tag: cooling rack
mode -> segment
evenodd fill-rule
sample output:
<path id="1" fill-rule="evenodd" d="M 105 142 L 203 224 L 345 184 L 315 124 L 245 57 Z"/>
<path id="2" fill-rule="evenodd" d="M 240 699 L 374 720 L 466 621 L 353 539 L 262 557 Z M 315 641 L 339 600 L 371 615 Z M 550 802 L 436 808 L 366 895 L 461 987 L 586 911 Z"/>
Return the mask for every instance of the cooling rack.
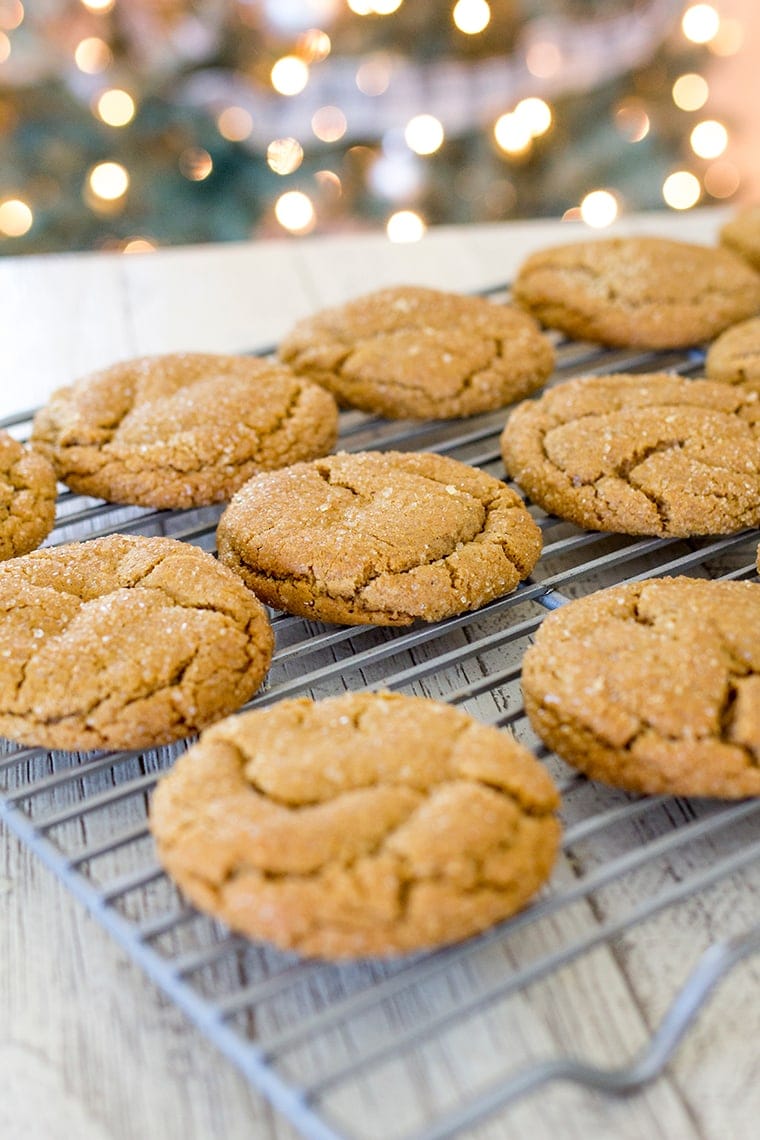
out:
<path id="1" fill-rule="evenodd" d="M 597 588 L 651 576 L 681 574 L 726 579 L 756 579 L 755 559 L 760 532 L 697 540 L 654 540 L 585 532 L 531 508 L 544 534 L 544 553 L 534 572 L 513 594 L 473 612 L 431 626 L 391 629 L 331 626 L 273 614 L 277 648 L 267 684 L 247 707 L 259 707 L 298 693 L 321 697 L 348 690 L 385 688 L 430 696 L 460 705 L 485 722 L 509 728 L 547 764 L 563 792 L 564 849 L 551 882 L 532 907 L 479 937 L 436 953 L 343 965 L 306 961 L 237 937 L 187 906 L 156 863 L 146 821 L 151 789 L 186 743 L 143 752 L 69 754 L 0 744 L 0 817 L 42 859 L 151 978 L 304 1136 L 327 1140 L 441 1140 L 515 1108 L 515 1102 L 554 1080 L 572 1081 L 610 1095 L 636 1090 L 659 1074 L 718 984 L 734 965 L 760 948 L 760 924 L 746 918 L 746 909 L 713 906 L 716 894 L 760 875 L 760 799 L 736 803 L 630 796 L 575 775 L 539 743 L 523 712 L 519 684 L 521 656 L 547 611 Z M 658 1020 L 621 1040 L 611 1030 L 604 1057 L 583 1048 L 584 1031 L 561 1001 L 567 978 L 587 987 L 592 1006 L 595 977 L 630 989 L 629 961 L 667 964 L 667 993 Z M 340 448 L 435 449 L 502 477 L 497 439 L 506 415 L 502 412 L 446 423 L 393 423 L 342 412 Z M 167 535 L 213 550 L 219 508 L 177 512 L 118 507 L 64 492 L 52 544 L 120 531 Z M 574 374 L 669 369 L 688 374 L 701 368 L 702 354 L 612 352 L 581 344 L 559 343 L 555 383 Z M 716 912 L 709 941 L 696 937 L 690 961 L 658 940 L 662 915 L 677 916 L 695 906 Z M 372 1104 L 394 1103 L 395 1131 L 373 1125 Z M 0 424 L 22 439 L 29 431 L 30 412 Z"/>

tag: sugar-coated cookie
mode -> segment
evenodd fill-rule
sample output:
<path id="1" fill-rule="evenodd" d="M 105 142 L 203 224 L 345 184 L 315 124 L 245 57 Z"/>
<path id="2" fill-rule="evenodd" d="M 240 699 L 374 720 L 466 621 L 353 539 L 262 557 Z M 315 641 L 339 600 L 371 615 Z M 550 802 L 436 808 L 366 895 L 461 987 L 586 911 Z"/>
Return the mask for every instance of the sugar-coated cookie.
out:
<path id="1" fill-rule="evenodd" d="M 541 764 L 506 732 L 479 723 L 462 711 L 427 699 L 387 693 L 361 693 L 315 702 L 300 698 L 231 717 L 207 730 L 160 782 L 151 804 L 151 826 L 161 863 L 193 903 L 241 933 L 307 955 L 335 959 L 403 953 L 441 945 L 471 936 L 521 909 L 549 876 L 559 843 L 558 793 Z"/>
<path id="2" fill-rule="evenodd" d="M 148 747 L 183 737 L 239 708 L 258 688 L 271 660 L 273 637 L 265 610 L 234 575 L 201 549 L 171 539 L 120 535 L 40 550 L 0 564 L 0 734 L 25 744 L 72 750 Z"/>
<path id="3" fill-rule="evenodd" d="M 572 243 L 535 252 L 522 265 L 514 283 L 513 298 L 546 325 L 559 329 L 571 337 L 613 346 L 660 349 L 688 346 L 710 340 L 725 328 L 760 311 L 760 275 L 731 250 L 684 243 L 657 237 L 618 237 Z"/>
<path id="4" fill-rule="evenodd" d="M 554 388 L 536 400 L 524 402 L 510 415 L 500 441 L 506 469 L 533 501 L 547 510 L 584 528 L 641 535 L 690 536 L 732 532 L 760 524 L 760 391 L 707 380 L 689 380 L 665 373 L 629 375 L 619 374 L 574 379 Z"/>
<path id="5" fill-rule="evenodd" d="M 710 346 L 706 356 L 705 369 L 708 378 L 730 383 L 748 383 L 754 386 L 760 386 L 760 317 L 754 317 L 730 327 L 721 334 Z"/>
<path id="6" fill-rule="evenodd" d="M 351 454 L 342 453 L 255 477 L 238 492 L 222 515 L 217 530 L 219 555 L 265 603 L 292 613 L 336 623 L 406 625 L 417 619 L 432 621 L 477 608 L 515 588 L 532 569 L 541 551 L 541 533 L 517 494 L 492 476 L 447 457 L 429 453 L 366 452 Z"/>
<path id="7" fill-rule="evenodd" d="M 124 361 L 57 391 L 34 419 L 32 443 L 52 461 L 59 478 L 75 491 L 116 502 L 163 508 L 182 508 L 224 501 L 254 473 L 330 452 L 337 437 L 337 405 L 325 390 L 278 364 L 252 357 L 196 353 L 175 353 Z"/>
<path id="8" fill-rule="evenodd" d="M 760 204 L 755 204 L 739 210 L 736 215 L 727 221 L 720 230 L 719 239 L 722 245 L 734 251 L 757 270 L 760 270 Z"/>
<path id="9" fill-rule="evenodd" d="M 390 418 L 423 418 L 440 419 L 467 416 L 505 406 L 538 388 L 552 371 L 555 352 L 532 318 L 514 307 L 490 302 L 484 298 L 412 286 L 401 286 L 377 291 L 301 320 L 280 344 L 279 356 L 297 372 L 318 382 L 334 394 L 339 403 Z"/>
<path id="10" fill-rule="evenodd" d="M 524 659 L 522 681 L 527 713 L 540 737 L 565 760 L 595 779 L 637 792 L 736 798 L 760 794 L 760 585 L 754 582 L 729 582 L 684 578 L 665 578 L 617 586 L 571 602 L 546 617 Z"/>
<path id="11" fill-rule="evenodd" d="M 0 431 L 0 561 L 28 553 L 38 547 L 51 531 L 55 517 L 56 491 L 56 478 L 51 464 L 42 456 L 18 442 L 8 432 Z"/>

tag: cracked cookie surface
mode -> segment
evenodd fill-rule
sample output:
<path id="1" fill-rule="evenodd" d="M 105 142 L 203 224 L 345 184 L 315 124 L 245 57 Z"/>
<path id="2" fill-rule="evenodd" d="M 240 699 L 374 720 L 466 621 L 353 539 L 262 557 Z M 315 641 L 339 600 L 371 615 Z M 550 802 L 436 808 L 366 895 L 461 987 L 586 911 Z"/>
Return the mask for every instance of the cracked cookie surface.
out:
<path id="1" fill-rule="evenodd" d="M 760 311 L 760 275 L 732 251 L 652 237 L 622 237 L 573 243 L 536 252 L 523 263 L 514 282 L 513 298 L 543 324 L 563 331 L 570 337 L 615 346 L 634 346 L 658 349 L 687 346 L 710 340 L 728 326 Z"/>
<path id="2" fill-rule="evenodd" d="M 237 578 L 205 551 L 171 539 L 118 535 L 37 551 L 0 566 L 0 734 L 24 744 L 73 750 L 149 747 L 195 733 L 205 725 L 239 708 L 258 689 L 271 661 L 273 637 L 265 610 Z"/>
<path id="3" fill-rule="evenodd" d="M 0 561 L 28 553 L 38 547 L 51 531 L 55 520 L 56 478 L 53 469 L 47 459 L 21 444 L 5 431 L 0 431 Z"/>
<path id="4" fill-rule="evenodd" d="M 75 491 L 116 502 L 163 508 L 186 508 L 227 500 L 253 474 L 330 452 L 337 438 L 337 406 L 328 392 L 275 363 L 250 357 L 197 353 L 174 353 L 125 361 L 56 391 L 34 419 L 32 444 L 52 461 L 59 478 Z"/>
<path id="5" fill-rule="evenodd" d="M 755 387 L 760 387 L 760 317 L 755 317 L 737 324 L 724 331 L 708 349 L 705 362 L 705 371 L 708 378 L 734 384 L 745 383 Z"/>
<path id="6" fill-rule="evenodd" d="M 302 320 L 282 341 L 278 355 L 298 373 L 309 377 L 331 391 L 341 404 L 391 418 L 452 418 L 500 408 L 526 395 L 541 385 L 552 371 L 555 353 L 533 319 L 519 309 L 482 298 L 408 286 L 380 290 Z"/>
<path id="7" fill-rule="evenodd" d="M 276 608 L 310 618 L 346 624 L 406 625 L 417 619 L 432 621 L 477 608 L 513 590 L 535 565 L 541 550 L 541 533 L 517 494 L 497 479 L 453 459 L 431 453 L 365 452 L 330 456 L 255 477 L 238 492 L 221 517 L 216 533 L 220 560 L 232 568 L 259 598 Z"/>
<path id="8" fill-rule="evenodd" d="M 507 470 L 532 500 L 549 512 L 588 529 L 644 535 L 687 536 L 729 533 L 760 524 L 760 391 L 704 380 L 688 380 L 666 373 L 581 377 L 558 386 L 534 401 L 526 401 L 512 413 L 501 436 L 501 451 Z"/>
<path id="9" fill-rule="evenodd" d="M 637 792 L 735 798 L 760 794 L 760 584 L 675 578 L 656 579 L 615 587 L 569 603 L 546 618 L 524 658 L 522 680 L 526 709 L 536 731 L 562 758 L 595 779 Z"/>
<path id="10" fill-rule="evenodd" d="M 473 935 L 519 910 L 546 880 L 554 863 L 560 830 L 555 814 L 559 797 L 549 776 L 535 758 L 506 732 L 479 723 L 462 711 L 427 699 L 387 693 L 364 693 L 312 702 L 301 698 L 232 717 L 208 729 L 160 782 L 151 803 L 151 825 L 161 863 L 192 902 L 242 933 L 306 955 L 334 958 L 395 954 L 437 946 Z"/>
<path id="11" fill-rule="evenodd" d="M 719 237 L 721 244 L 735 252 L 754 268 L 760 271 L 760 205 L 751 205 L 741 210 L 732 218 L 724 224 L 720 231 Z"/>

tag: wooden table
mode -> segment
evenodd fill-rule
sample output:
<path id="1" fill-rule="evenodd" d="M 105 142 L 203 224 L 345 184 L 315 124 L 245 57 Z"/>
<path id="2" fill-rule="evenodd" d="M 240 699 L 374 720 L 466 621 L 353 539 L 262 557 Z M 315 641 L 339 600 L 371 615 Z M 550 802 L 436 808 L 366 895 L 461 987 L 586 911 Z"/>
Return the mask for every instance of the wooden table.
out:
<path id="1" fill-rule="evenodd" d="M 280 1140 L 296 1133 L 152 984 L 48 870 L 6 830 L 0 842 L 0 1135 L 5 1140 L 150 1140 Z M 55 386 L 122 358 L 170 350 L 244 351 L 274 344 L 299 316 L 387 283 L 418 283 L 468 292 L 509 280 L 527 251 L 589 233 L 574 223 L 534 222 L 433 230 L 417 245 L 393 245 L 380 234 L 165 250 L 151 255 L 61 255 L 0 260 L 0 323 L 3 364 L 0 385 L 0 416 L 41 403 Z M 758 959 L 751 959 L 733 971 L 691 1031 L 666 1074 L 632 1098 L 615 1101 L 563 1083 L 552 1084 L 466 1134 L 489 1137 L 667 1138 L 671 1140 L 740 1140 L 758 1135 L 760 1117 Z M 655 926 L 648 954 L 620 945 L 601 966 L 564 972 L 555 980 L 557 1033 L 568 1008 L 583 1026 L 578 1049 L 602 1062 L 630 1054 L 659 1020 L 672 993 L 659 952 L 668 945 L 670 963 L 720 935 L 726 915 L 758 913 L 760 872 L 756 866 L 719 885 Z M 649 232 L 711 243 L 726 211 L 697 211 L 682 217 L 667 213 L 624 219 L 617 232 Z M 371 1110 L 377 1135 L 398 1109 L 392 1098 Z"/>

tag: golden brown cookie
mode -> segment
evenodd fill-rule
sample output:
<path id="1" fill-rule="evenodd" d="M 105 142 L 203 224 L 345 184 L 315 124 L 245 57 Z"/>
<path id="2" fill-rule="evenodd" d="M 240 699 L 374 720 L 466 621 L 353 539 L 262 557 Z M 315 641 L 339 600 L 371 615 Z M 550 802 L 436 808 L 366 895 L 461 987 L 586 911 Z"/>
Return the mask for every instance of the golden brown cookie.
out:
<path id="1" fill-rule="evenodd" d="M 546 618 L 524 659 L 522 680 L 526 709 L 536 731 L 561 757 L 591 777 L 632 791 L 733 798 L 760 794 L 760 584 L 675 578 L 650 580 L 614 587 L 569 603 Z"/>
<path id="2" fill-rule="evenodd" d="M 729 383 L 748 383 L 754 386 L 760 385 L 760 317 L 755 317 L 728 328 L 711 344 L 706 357 L 705 370 L 708 378 Z"/>
<path id="3" fill-rule="evenodd" d="M 760 392 L 707 380 L 687 380 L 669 373 L 630 375 L 620 374 L 574 379 L 515 409 L 501 436 L 501 450 L 507 470 L 532 500 L 548 511 L 584 528 L 641 535 L 681 536 L 731 533 L 760 523 Z"/>
<path id="4" fill-rule="evenodd" d="M 429 453 L 365 452 L 335 455 L 255 477 L 239 491 L 221 517 L 217 531 L 219 555 L 265 603 L 292 613 L 336 623 L 406 625 L 417 619 L 432 621 L 477 608 L 515 588 L 532 569 L 541 551 L 541 533 L 518 496 L 501 481 L 453 459 Z"/>
<path id="5" fill-rule="evenodd" d="M 54 524 L 56 496 L 56 478 L 52 466 L 44 457 L 25 447 L 6 432 L 0 430 L 0 561 L 24 554 L 38 547 L 50 532 Z"/>
<path id="6" fill-rule="evenodd" d="M 56 392 L 34 419 L 32 443 L 52 460 L 60 479 L 77 492 L 117 502 L 164 508 L 183 508 L 227 500 L 252 474 L 330 452 L 337 437 L 337 406 L 327 392 L 280 365 L 253 357 L 192 353 L 177 353 L 125 361 Z"/>
<path id="7" fill-rule="evenodd" d="M 558 796 L 550 777 L 530 753 L 505 732 L 479 723 L 461 710 L 421 698 L 385 693 L 362 693 L 313 702 L 306 699 L 281 701 L 273 707 L 232 717 L 208 729 L 160 783 L 151 803 L 151 824 L 161 863 L 192 902 L 241 933 L 308 955 L 332 959 L 403 953 L 461 940 L 503 920 L 525 905 L 550 874 L 559 841 Z"/>
<path id="8" fill-rule="evenodd" d="M 735 252 L 757 270 L 760 270 L 760 204 L 743 208 L 721 228 L 719 237 L 721 244 Z"/>
<path id="9" fill-rule="evenodd" d="M 728 326 L 760 311 L 760 276 L 732 251 L 650 237 L 619 237 L 573 243 L 536 252 L 522 264 L 513 287 L 514 299 L 546 325 L 562 330 L 569 336 L 613 346 L 633 346 L 657 349 L 692 345 L 711 339 Z"/>
<path id="10" fill-rule="evenodd" d="M 265 610 L 234 575 L 199 548 L 170 539 L 117 535 L 41 550 L 0 565 L 0 733 L 24 744 L 73 750 L 149 747 L 185 736 L 240 707 L 256 691 L 270 664 L 273 640 Z"/>
<path id="11" fill-rule="evenodd" d="M 418 287 L 406 286 L 380 290 L 302 320 L 282 342 L 278 353 L 295 371 L 318 382 L 334 394 L 341 404 L 391 418 L 452 418 L 500 408 L 540 387 L 552 370 L 555 352 L 532 318 L 518 309 L 481 298 Z"/>

